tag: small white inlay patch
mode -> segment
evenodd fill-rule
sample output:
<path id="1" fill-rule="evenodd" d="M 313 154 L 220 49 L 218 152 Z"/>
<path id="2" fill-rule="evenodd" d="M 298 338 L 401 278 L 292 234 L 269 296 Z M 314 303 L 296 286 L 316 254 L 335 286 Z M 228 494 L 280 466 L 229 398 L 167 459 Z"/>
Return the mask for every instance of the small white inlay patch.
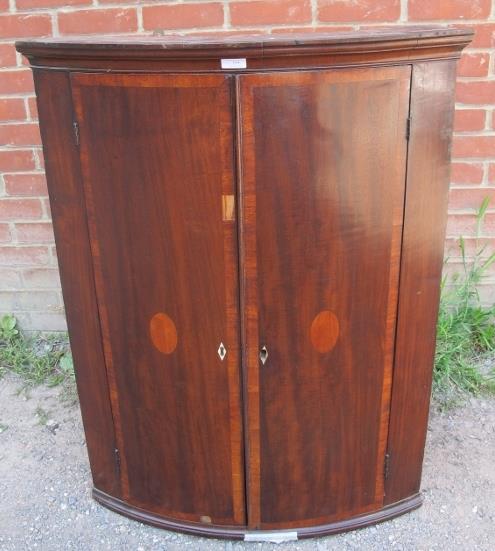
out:
<path id="1" fill-rule="evenodd" d="M 230 59 L 228 58 L 224 58 L 226 59 L 221 59 L 221 68 L 224 69 L 244 69 L 247 67 L 247 63 L 246 58 L 234 58 Z"/>

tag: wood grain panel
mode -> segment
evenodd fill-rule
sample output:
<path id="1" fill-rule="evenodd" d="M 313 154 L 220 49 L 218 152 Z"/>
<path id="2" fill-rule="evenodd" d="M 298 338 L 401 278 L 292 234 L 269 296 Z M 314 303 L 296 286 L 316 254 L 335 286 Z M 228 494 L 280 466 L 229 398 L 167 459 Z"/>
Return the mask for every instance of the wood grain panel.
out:
<path id="1" fill-rule="evenodd" d="M 34 75 L 50 202 L 68 327 L 88 452 L 95 487 L 117 497 L 121 496 L 120 482 L 115 455 L 116 443 L 101 338 L 101 333 L 95 292 L 93 268 L 89 243 L 83 190 L 80 175 L 79 158 L 73 132 L 73 113 L 69 73 L 35 70 Z"/>
<path id="2" fill-rule="evenodd" d="M 383 500 L 383 464 L 387 434 L 393 356 L 405 178 L 406 131 L 409 103 L 410 67 L 239 76 L 240 92 L 242 227 L 243 234 L 244 322 L 247 367 L 248 453 L 248 486 L 249 520 L 252 527 L 274 528 L 325 523 L 381 508 Z M 311 343 L 311 324 L 321 310 L 331 310 L 339 321 L 340 335 L 333 349 L 322 355 Z M 266 345 L 269 357 L 263 368 L 258 357 L 259 347 Z"/>
<path id="3" fill-rule="evenodd" d="M 394 26 L 390 28 L 364 29 L 348 32 L 308 32 L 266 35 L 262 33 L 227 36 L 216 35 L 208 36 L 118 36 L 58 37 L 16 42 L 16 48 L 28 57 L 32 66 L 55 66 L 90 70 L 184 72 L 200 71 L 225 72 L 221 67 L 221 58 L 246 58 L 246 68 L 241 72 L 297 68 L 403 63 L 434 58 L 459 58 L 461 50 L 472 40 L 473 31 L 469 29 L 435 26 Z"/>
<path id="4" fill-rule="evenodd" d="M 455 62 L 416 63 L 413 67 L 411 94 L 411 135 L 409 148 L 405 219 L 401 268 L 396 354 L 388 452 L 390 456 L 385 502 L 392 503 L 412 495 L 419 491 L 430 396 L 441 275 L 443 262 L 445 225 L 447 216 L 450 152 L 454 108 Z"/>
<path id="5" fill-rule="evenodd" d="M 245 523 L 240 402 L 236 220 L 223 220 L 223 196 L 234 193 L 231 91 L 229 78 L 222 76 L 73 75 L 73 94 L 80 131 L 82 169 L 105 350 L 120 442 L 124 499 L 134 506 L 162 515 L 190 521 L 232 525 Z M 152 345 L 148 325 L 156 312 L 166 312 L 175 325 L 178 337 L 174 353 L 163 354 Z M 223 362 L 216 352 L 222 341 L 228 352 Z"/>

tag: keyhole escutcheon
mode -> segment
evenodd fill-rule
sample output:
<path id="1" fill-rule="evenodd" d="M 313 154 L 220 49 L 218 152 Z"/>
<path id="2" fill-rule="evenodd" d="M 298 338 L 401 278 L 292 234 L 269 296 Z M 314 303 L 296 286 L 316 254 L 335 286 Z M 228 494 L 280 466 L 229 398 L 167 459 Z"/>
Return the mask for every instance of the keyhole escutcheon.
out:
<path id="1" fill-rule="evenodd" d="M 264 365 L 266 362 L 268 358 L 268 351 L 266 346 L 264 346 L 260 349 L 260 353 L 259 356 L 262 364 Z"/>

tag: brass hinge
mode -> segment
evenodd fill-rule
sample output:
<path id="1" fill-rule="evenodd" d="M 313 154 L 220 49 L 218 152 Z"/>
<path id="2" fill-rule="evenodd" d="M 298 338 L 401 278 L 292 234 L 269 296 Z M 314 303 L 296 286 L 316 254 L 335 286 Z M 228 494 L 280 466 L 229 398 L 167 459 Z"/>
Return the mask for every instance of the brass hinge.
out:
<path id="1" fill-rule="evenodd" d="M 386 453 L 384 459 L 384 479 L 387 480 L 389 476 L 390 472 L 390 454 L 388 453 Z"/>
<path id="2" fill-rule="evenodd" d="M 73 121 L 73 128 L 75 145 L 78 146 L 79 146 L 80 142 L 80 138 L 79 125 L 77 121 Z"/>
<path id="3" fill-rule="evenodd" d="M 411 117 L 409 117 L 407 118 L 406 129 L 406 140 L 408 140 L 410 139 L 411 125 Z"/>
<path id="4" fill-rule="evenodd" d="M 117 472 L 120 473 L 121 467 L 121 462 L 120 453 L 118 449 L 116 448 L 114 449 L 115 463 Z"/>

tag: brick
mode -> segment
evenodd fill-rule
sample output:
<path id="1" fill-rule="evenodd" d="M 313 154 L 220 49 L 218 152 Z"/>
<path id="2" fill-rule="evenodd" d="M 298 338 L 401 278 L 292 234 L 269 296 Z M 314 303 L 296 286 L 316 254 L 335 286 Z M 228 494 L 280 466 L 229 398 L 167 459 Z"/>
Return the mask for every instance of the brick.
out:
<path id="1" fill-rule="evenodd" d="M 58 268 L 59 264 L 58 263 L 58 259 L 57 255 L 56 246 L 54 245 L 50 247 L 51 254 L 50 265 L 54 266 Z"/>
<path id="2" fill-rule="evenodd" d="M 489 199 L 491 205 L 495 206 L 495 188 L 471 189 L 458 189 L 454 188 L 450 190 L 449 201 L 449 209 L 474 209 L 478 210 L 485 198 Z"/>
<path id="3" fill-rule="evenodd" d="M 38 113 L 37 106 L 36 97 L 30 97 L 29 96 L 28 101 L 29 114 L 32 119 L 37 120 L 38 118 Z"/>
<path id="4" fill-rule="evenodd" d="M 41 9 L 46 8 L 61 7 L 79 5 L 85 5 L 89 6 L 93 4 L 91 0 L 16 0 L 16 6 L 18 10 Z"/>
<path id="5" fill-rule="evenodd" d="M 278 24 L 310 23 L 312 16 L 310 0 L 257 0 L 255 1 L 243 1 L 230 3 L 230 13 L 232 25 L 241 26 L 248 26 Z"/>
<path id="6" fill-rule="evenodd" d="M 323 25 L 316 27 L 293 27 L 295 26 L 280 28 L 276 28 L 272 29 L 271 34 L 297 33 L 309 33 L 332 32 L 341 32 L 352 31 L 354 30 L 352 26 L 348 26 L 342 25 L 330 26 Z"/>
<path id="7" fill-rule="evenodd" d="M 42 202 L 44 210 L 46 214 L 46 217 L 51 220 L 51 210 L 50 203 L 48 198 L 42 198 Z"/>
<path id="8" fill-rule="evenodd" d="M 121 0 L 98 0 L 98 5 L 113 4 L 121 4 L 124 2 Z M 125 0 L 125 4 L 143 4 L 143 0 Z"/>
<path id="9" fill-rule="evenodd" d="M 453 162 L 451 168 L 451 182 L 458 184 L 481 184 L 483 177 L 483 165 L 475 163 L 471 163 Z"/>
<path id="10" fill-rule="evenodd" d="M 476 231 L 477 223 L 475 214 L 450 214 L 447 223 L 447 236 L 456 238 L 460 236 L 476 236 Z M 486 236 L 495 233 L 495 213 L 488 213 L 485 217 L 484 224 L 482 230 L 482 234 Z"/>
<path id="11" fill-rule="evenodd" d="M 26 288 L 45 288 L 56 289 L 60 288 L 60 278 L 58 269 L 54 268 L 33 268 L 25 270 L 22 272 L 24 284 L 25 284 Z"/>
<path id="12" fill-rule="evenodd" d="M 490 282 L 482 280 L 477 287 L 480 301 L 483 306 L 487 308 L 492 308 L 495 303 L 495 286 L 492 281 Z"/>
<path id="13" fill-rule="evenodd" d="M 17 299 L 18 293 L 10 291 L 0 291 L 0 302 L 1 308 L 9 312 L 13 312 L 18 308 L 18 304 Z"/>
<path id="14" fill-rule="evenodd" d="M 31 150 L 4 150 L 0 152 L 0 170 L 5 172 L 10 171 L 27 170 L 31 170 L 35 168 L 35 163 L 33 153 Z"/>
<path id="15" fill-rule="evenodd" d="M 472 19 L 482 19 L 486 18 L 490 15 L 491 5 L 491 0 L 450 0 L 446 1 L 440 0 L 409 0 L 408 9 L 408 17 L 410 21 L 419 20 Z"/>
<path id="16" fill-rule="evenodd" d="M 32 223 L 16 223 L 15 226 L 17 237 L 17 241 L 20 243 L 36 244 L 47 243 L 53 243 L 54 240 L 52 224 L 49 222 L 36 222 Z"/>
<path id="17" fill-rule="evenodd" d="M 484 103 L 492 104 L 495 99 L 495 81 L 488 81 L 486 82 L 457 82 L 456 89 L 456 101 L 461 103 L 476 104 L 486 104 Z"/>
<path id="18" fill-rule="evenodd" d="M 491 128 L 494 129 L 495 129 L 495 109 L 492 113 L 491 124 Z"/>
<path id="19" fill-rule="evenodd" d="M 35 247 L 29 246 L 25 247 L 15 246 L 4 246 L 0 248 L 0 265 L 5 266 L 24 266 L 47 265 L 50 260 L 49 248 L 45 246 Z"/>
<path id="20" fill-rule="evenodd" d="M 490 56 L 487 52 L 480 54 L 463 54 L 458 64 L 457 75 L 463 77 L 484 77 L 488 75 Z"/>
<path id="21" fill-rule="evenodd" d="M 19 327 L 26 331 L 29 331 L 31 326 L 31 318 L 29 313 L 23 312 L 13 311 L 15 312 L 5 310 L 2 313 L 1 308 L 2 305 L 0 305 L 0 316 L 4 314 L 10 314 L 14 313 L 16 318 L 18 327 Z"/>
<path id="22" fill-rule="evenodd" d="M 39 219 L 42 215 L 42 210 L 41 201 L 38 199 L 24 199 L 2 198 L 0 200 L 0 220 L 8 221 L 13 220 Z"/>
<path id="23" fill-rule="evenodd" d="M 34 86 L 32 72 L 30 69 L 18 69 L 16 70 L 0 72 L 0 94 L 5 94 L 28 93 L 34 91 Z"/>
<path id="24" fill-rule="evenodd" d="M 458 258 L 456 259 L 449 257 L 449 260 L 444 264 L 442 272 L 442 278 L 444 278 L 449 287 L 458 277 L 463 275 L 464 271 L 464 266 L 462 262 Z"/>
<path id="25" fill-rule="evenodd" d="M 27 123 L 25 124 L 0 124 L 0 146 L 5 145 L 25 146 L 36 145 L 41 145 L 41 140 L 38 123 Z"/>
<path id="26" fill-rule="evenodd" d="M 454 126 L 454 132 L 478 131 L 485 128 L 486 111 L 482 109 L 459 109 L 455 111 Z"/>
<path id="27" fill-rule="evenodd" d="M 210 38 L 221 39 L 227 37 L 242 36 L 246 36 L 246 30 L 241 28 L 234 30 L 225 30 L 211 29 L 205 28 L 204 30 L 198 31 L 191 31 L 187 36 L 194 37 L 206 37 Z M 261 35 L 266 36 L 266 30 L 251 30 L 250 28 L 249 33 L 251 35 Z M 167 33 L 167 37 L 183 37 L 183 35 L 176 34 L 172 33 L 171 34 Z"/>
<path id="28" fill-rule="evenodd" d="M 22 287 L 22 284 L 20 274 L 17 270 L 13 269 L 0 269 L 0 289 L 4 290 L 13 289 L 18 289 Z"/>
<path id="29" fill-rule="evenodd" d="M 349 21 L 396 21 L 400 16 L 400 0 L 381 0 L 377 2 L 374 0 L 357 0 L 351 2 L 347 0 L 319 0 L 318 5 L 318 19 L 323 22 L 330 21 L 334 22 Z"/>
<path id="30" fill-rule="evenodd" d="M 454 158 L 474 157 L 473 158 L 495 157 L 495 136 L 454 136 L 452 154 Z"/>
<path id="31" fill-rule="evenodd" d="M 39 167 L 44 170 L 45 168 L 45 163 L 44 154 L 42 148 L 34 148 L 34 152 L 35 156 L 38 160 Z"/>
<path id="32" fill-rule="evenodd" d="M 143 26 L 145 30 L 161 30 L 178 29 L 219 26 L 223 25 L 224 19 L 223 6 L 219 3 L 214 2 L 212 3 L 194 3 L 143 7 Z"/>
<path id="33" fill-rule="evenodd" d="M 0 223 L 0 243 L 7 243 L 11 242 L 12 238 L 12 237 L 9 225 L 4 223 Z"/>
<path id="34" fill-rule="evenodd" d="M 32 330 L 39 331 L 51 331 L 49 332 L 67 331 L 67 326 L 65 316 L 63 312 L 34 312 L 30 314 L 31 321 L 30 326 Z"/>
<path id="35" fill-rule="evenodd" d="M 481 23 L 477 24 L 473 23 L 465 26 L 456 23 L 455 27 L 463 27 L 468 28 L 475 31 L 475 34 L 471 43 L 469 47 L 478 48 L 489 48 L 495 46 L 495 23 Z"/>
<path id="36" fill-rule="evenodd" d="M 2 309 L 6 309 L 11 311 L 20 310 L 58 310 L 60 307 L 60 301 L 59 294 L 55 291 L 34 291 L 32 290 L 24 292 L 20 291 L 15 292 L 9 291 L 0 292 L 0 304 L 2 305 Z"/>
<path id="37" fill-rule="evenodd" d="M 135 8 L 111 8 L 107 9 L 78 10 L 69 12 L 58 12 L 58 18 L 59 30 L 61 34 L 86 34 L 113 33 L 132 32 L 137 31 L 137 15 Z"/>
<path id="38" fill-rule="evenodd" d="M 21 120 L 26 118 L 25 103 L 23 99 L 19 98 L 5 98 L 0 100 L 0 120 L 3 121 Z"/>
<path id="39" fill-rule="evenodd" d="M 488 175 L 488 179 L 489 183 L 495 183 L 495 163 L 491 163 L 489 164 Z"/>
<path id="40" fill-rule="evenodd" d="M 8 11 L 9 7 L 9 0 L 0 0 L 0 12 L 3 12 Z"/>
<path id="41" fill-rule="evenodd" d="M 20 15 L 18 14 L 0 15 L 0 38 L 16 38 L 33 37 L 48 36 L 52 34 L 51 16 L 47 14 Z"/>
<path id="42" fill-rule="evenodd" d="M 15 48 L 13 43 L 11 44 L 0 44 L 0 66 L 5 67 L 16 66 L 17 62 L 16 53 Z"/>
<path id="43" fill-rule="evenodd" d="M 6 193 L 11 196 L 46 196 L 47 192 L 46 179 L 44 173 L 32 173 L 30 174 L 20 173 L 14 174 L 5 174 L 4 177 Z"/>
<path id="44" fill-rule="evenodd" d="M 480 239 L 466 238 L 464 241 L 464 249 L 467 257 L 474 257 L 474 255 L 482 249 L 484 250 L 479 258 L 488 258 L 495 249 L 495 237 L 490 237 L 488 238 L 478 238 Z M 461 258 L 461 252 L 459 239 L 446 239 L 445 246 L 446 256 L 453 259 L 453 260 Z"/>
<path id="45" fill-rule="evenodd" d="M 464 274 L 464 266 L 461 260 L 455 263 L 453 259 L 444 266 L 443 273 L 443 277 L 447 277 L 450 282 L 454 283 L 454 279 L 456 279 Z M 489 277 L 495 275 L 495 264 L 492 264 L 485 268 L 483 272 L 483 277 L 480 283 L 481 283 Z M 471 266 L 473 262 L 467 259 L 467 265 Z M 479 284 L 478 285 L 478 289 L 480 289 Z M 490 284 L 493 285 L 493 282 Z M 493 305 L 493 303 L 489 306 Z"/>

